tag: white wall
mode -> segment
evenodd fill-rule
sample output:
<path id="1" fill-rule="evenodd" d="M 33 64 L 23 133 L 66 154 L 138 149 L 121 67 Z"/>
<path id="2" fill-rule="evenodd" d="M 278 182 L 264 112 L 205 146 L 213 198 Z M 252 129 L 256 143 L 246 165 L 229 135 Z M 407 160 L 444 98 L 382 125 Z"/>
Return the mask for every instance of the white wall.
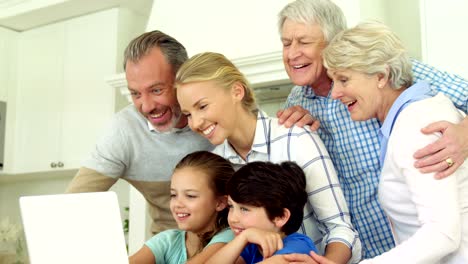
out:
<path id="1" fill-rule="evenodd" d="M 154 3 L 146 31 L 158 29 L 178 39 L 186 48 L 190 56 L 200 52 L 209 51 L 219 52 L 231 58 L 247 57 L 281 49 L 276 23 L 276 15 L 287 2 L 278 0 L 238 0 L 234 1 L 218 0 L 199 0 L 195 1 L 177 0 L 161 0 Z"/>
<path id="2" fill-rule="evenodd" d="M 468 1 L 456 0 L 420 0 L 420 8 L 422 11 L 421 21 L 422 29 L 422 59 L 430 64 L 445 70 L 462 75 L 463 77 L 468 78 L 468 53 L 466 50 L 468 46 L 468 33 L 467 35 L 468 17 L 466 13 L 468 9 Z"/>
<path id="3" fill-rule="evenodd" d="M 144 14 L 138 13 L 131 9 L 122 7 L 118 9 L 119 15 L 118 24 L 119 22 L 118 28 L 117 26 L 118 32 L 117 36 L 118 38 L 117 51 L 116 58 L 117 56 L 116 72 L 123 72 L 123 53 L 126 47 L 131 40 L 144 32 L 148 21 L 149 10 L 148 14 Z"/>
<path id="4" fill-rule="evenodd" d="M 131 40 L 145 31 L 149 16 L 149 10 L 147 14 L 137 13 L 133 10 L 126 8 L 119 8 L 119 14 L 118 39 L 116 59 L 116 72 L 119 73 L 123 72 L 123 54 L 126 47 Z M 120 110 L 129 104 L 127 99 L 123 94 L 116 90 L 114 91 L 115 95 L 114 108 L 115 112 Z M 109 76 L 105 76 L 105 78 L 109 78 Z"/>
<path id="5" fill-rule="evenodd" d="M 205 51 L 214 51 L 222 53 L 232 59 L 247 57 L 281 50 L 277 26 L 277 14 L 289 1 L 253 0 L 239 0 L 235 1 L 217 0 L 200 0 L 196 1 L 174 0 L 160 0 L 154 2 L 146 31 L 158 29 L 176 38 L 185 45 L 190 55 Z M 411 56 L 446 70 L 468 77 L 468 52 L 463 51 L 468 45 L 468 34 L 465 34 L 468 23 L 468 17 L 465 13 L 468 8 L 468 1 L 450 0 L 334 0 L 343 10 L 348 22 L 348 26 L 352 26 L 365 19 L 376 19 L 388 24 L 400 37 L 405 44 Z"/>
<path id="6" fill-rule="evenodd" d="M 386 3 L 385 7 L 387 11 L 387 25 L 394 30 L 397 35 L 398 35 L 405 45 L 410 56 L 420 60 L 422 59 L 421 50 L 421 23 L 419 5 L 419 0 L 393 0 Z"/>
<path id="7" fill-rule="evenodd" d="M 147 28 L 147 31 L 158 29 L 178 39 L 186 48 L 190 56 L 203 51 L 213 51 L 222 53 L 231 59 L 240 58 L 281 50 L 281 44 L 277 27 L 277 15 L 289 1 L 283 0 L 238 0 L 234 1 L 220 0 L 200 0 L 196 1 L 176 0 L 162 0 L 154 2 Z M 363 17 L 370 17 L 381 16 L 384 12 L 381 3 L 385 0 L 334 0 L 343 10 L 350 26 L 355 24 Z"/>

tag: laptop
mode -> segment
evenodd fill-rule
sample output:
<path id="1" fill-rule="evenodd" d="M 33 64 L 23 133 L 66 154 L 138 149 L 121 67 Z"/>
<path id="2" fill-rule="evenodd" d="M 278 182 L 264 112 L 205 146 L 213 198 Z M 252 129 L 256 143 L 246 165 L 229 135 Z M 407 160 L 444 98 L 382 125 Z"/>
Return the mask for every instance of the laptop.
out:
<path id="1" fill-rule="evenodd" d="M 20 197 L 20 208 L 30 262 L 32 264 L 95 264 L 103 264 L 107 263 L 118 264 L 128 264 L 128 258 L 117 196 L 114 192 L 95 192 L 91 193 L 65 194 L 32 196 Z"/>

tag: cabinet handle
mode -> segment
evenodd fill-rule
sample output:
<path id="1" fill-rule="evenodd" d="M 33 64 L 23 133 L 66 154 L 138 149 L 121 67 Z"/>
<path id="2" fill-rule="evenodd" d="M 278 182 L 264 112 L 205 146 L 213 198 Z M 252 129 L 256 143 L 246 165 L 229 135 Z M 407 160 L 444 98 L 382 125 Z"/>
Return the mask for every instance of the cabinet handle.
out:
<path id="1" fill-rule="evenodd" d="M 50 165 L 51 168 L 56 168 L 57 166 L 58 165 L 54 162 L 53 161 Z"/>
<path id="2" fill-rule="evenodd" d="M 64 165 L 64 163 L 62 162 L 58 162 L 57 164 L 59 168 L 62 168 Z"/>

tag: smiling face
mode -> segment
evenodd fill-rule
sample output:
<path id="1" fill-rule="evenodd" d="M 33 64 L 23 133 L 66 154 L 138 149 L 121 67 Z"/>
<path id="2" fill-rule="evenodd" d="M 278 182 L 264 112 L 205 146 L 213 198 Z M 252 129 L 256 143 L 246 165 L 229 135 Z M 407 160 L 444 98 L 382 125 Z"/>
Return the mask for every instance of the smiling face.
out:
<path id="1" fill-rule="evenodd" d="M 181 128 L 186 125 L 186 119 L 181 117 L 180 107 L 177 103 L 174 86 L 174 75 L 171 67 L 162 53 L 159 48 L 153 48 L 149 53 L 136 62 L 128 61 L 126 65 L 126 78 L 128 83 L 128 87 L 131 94 L 133 103 L 138 110 L 152 125 L 157 130 L 163 132 L 168 131 L 174 127 Z"/>
<path id="2" fill-rule="evenodd" d="M 327 74 L 332 78 L 334 83 L 331 95 L 333 99 L 339 100 L 346 105 L 353 121 L 362 121 L 381 116 L 385 111 L 382 95 L 383 88 L 385 84 L 385 79 L 379 78 L 377 74 L 370 75 L 355 71 L 346 69 L 347 70 L 329 70 Z"/>
<path id="3" fill-rule="evenodd" d="M 211 188 L 211 182 L 209 182 L 209 176 L 205 174 L 202 170 L 192 167 L 183 167 L 174 171 L 171 181 L 171 195 L 170 208 L 174 218 L 178 224 L 178 228 L 184 230 L 200 234 L 214 230 L 217 214 L 226 207 L 225 197 L 217 197 Z"/>
<path id="4" fill-rule="evenodd" d="M 187 116 L 189 126 L 194 131 L 208 139 L 213 145 L 217 145 L 221 144 L 233 134 L 237 124 L 237 119 L 239 111 L 244 111 L 241 104 L 242 96 L 234 92 L 233 89 L 229 90 L 219 86 L 215 81 L 202 81 L 183 84 L 177 88 L 177 97 L 182 109 L 183 114 Z"/>
<path id="5" fill-rule="evenodd" d="M 229 225 L 231 229 L 236 236 L 246 229 L 253 227 L 269 231 L 280 232 L 282 226 L 279 226 L 273 221 L 269 219 L 267 214 L 265 208 L 261 207 L 257 207 L 243 204 L 237 203 L 230 198 L 232 197 L 228 197 L 228 204 L 229 210 L 228 219 Z"/>
<path id="6" fill-rule="evenodd" d="M 281 39 L 283 46 L 283 62 L 287 73 L 292 82 L 296 85 L 310 85 L 316 88 L 318 84 L 323 78 L 327 78 L 326 71 L 323 66 L 321 53 L 326 44 L 323 33 L 319 25 L 315 23 L 311 25 L 292 21 L 291 19 L 286 19 L 283 25 Z"/>

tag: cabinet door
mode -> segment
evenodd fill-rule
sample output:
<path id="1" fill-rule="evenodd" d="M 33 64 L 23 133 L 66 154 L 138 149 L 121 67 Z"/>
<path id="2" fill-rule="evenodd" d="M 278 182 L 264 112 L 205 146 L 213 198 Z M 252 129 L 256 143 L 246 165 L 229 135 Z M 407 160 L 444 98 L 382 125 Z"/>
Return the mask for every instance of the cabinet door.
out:
<path id="1" fill-rule="evenodd" d="M 0 58 L 2 58 L 0 61 L 0 101 L 6 101 L 7 97 L 8 77 L 9 77 L 8 73 L 9 63 L 9 57 L 8 40 L 10 36 L 9 32 L 7 30 L 0 27 Z"/>
<path id="2" fill-rule="evenodd" d="M 78 168 L 81 164 L 83 159 L 88 156 L 96 142 L 98 135 L 109 120 L 113 112 L 114 92 L 112 88 L 105 83 L 105 78 L 114 74 L 116 70 L 117 22 L 118 15 L 117 8 L 66 21 L 65 28 L 64 73 L 64 89 L 61 133 L 60 158 L 67 168 Z"/>
<path id="3" fill-rule="evenodd" d="M 0 27 L 0 92 L 0 101 L 7 101 L 8 96 L 8 92 L 15 89 L 16 81 L 17 44 L 18 32 L 17 32 Z"/>
<path id="4" fill-rule="evenodd" d="M 15 146 L 13 171 L 18 173 L 50 170 L 50 164 L 57 161 L 58 153 L 58 139 L 60 135 L 60 125 L 63 85 L 63 44 L 64 34 L 63 25 L 55 24 L 22 33 L 19 38 L 18 69 L 18 88 L 16 98 L 16 110 L 17 126 L 15 130 Z"/>

